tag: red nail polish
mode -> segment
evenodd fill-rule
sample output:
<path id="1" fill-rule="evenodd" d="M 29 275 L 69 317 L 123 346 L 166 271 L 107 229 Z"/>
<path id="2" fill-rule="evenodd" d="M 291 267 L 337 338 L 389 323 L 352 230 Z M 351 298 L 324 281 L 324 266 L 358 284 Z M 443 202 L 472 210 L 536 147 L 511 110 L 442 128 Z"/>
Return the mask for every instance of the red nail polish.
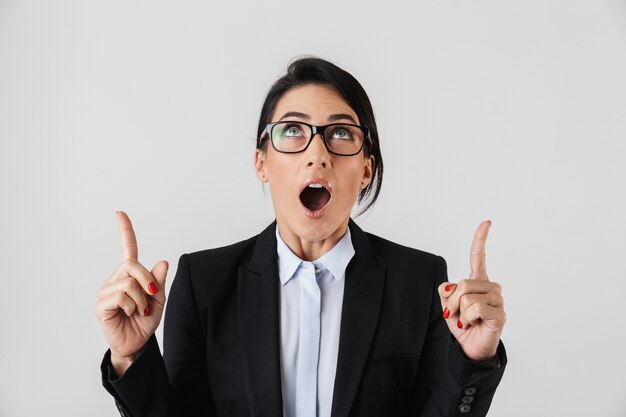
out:
<path id="1" fill-rule="evenodd" d="M 450 284 L 446 285 L 444 289 L 445 289 L 446 292 L 450 291 L 450 290 L 454 284 Z"/>
<path id="2" fill-rule="evenodd" d="M 457 326 L 460 330 L 461 329 L 463 328 L 463 325 L 461 321 L 459 320 L 458 319 Z"/>
<path id="3" fill-rule="evenodd" d="M 443 315 L 444 319 L 448 319 L 450 316 L 450 312 L 448 308 L 446 307 L 443 312 Z"/>
<path id="4" fill-rule="evenodd" d="M 157 293 L 158 291 L 156 284 L 153 282 L 151 282 L 148 287 L 148 289 L 149 293 L 153 295 Z"/>
<path id="5" fill-rule="evenodd" d="M 150 312 L 149 307 L 146 307 L 144 310 L 144 316 L 146 316 L 146 317 L 150 315 Z"/>

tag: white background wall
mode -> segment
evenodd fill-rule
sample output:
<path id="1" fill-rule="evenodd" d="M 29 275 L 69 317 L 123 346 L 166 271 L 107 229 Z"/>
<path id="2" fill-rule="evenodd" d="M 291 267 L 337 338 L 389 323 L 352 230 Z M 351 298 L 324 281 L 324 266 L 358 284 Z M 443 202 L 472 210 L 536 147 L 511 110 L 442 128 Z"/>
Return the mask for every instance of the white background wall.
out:
<path id="1" fill-rule="evenodd" d="M 492 405 L 491 416 L 625 416 L 626 346 L 623 303 L 626 282 L 626 2 L 617 0 L 435 1 L 400 4 L 356 1 L 272 2 L 148 1 L 0 1 L 0 416 L 116 416 L 113 401 L 100 385 L 99 364 L 106 347 L 93 311 L 97 290 L 120 261 L 115 210 L 126 209 L 134 222 L 139 239 L 140 261 L 151 266 L 160 258 L 171 261 L 170 279 L 180 254 L 231 243 L 257 233 L 273 219 L 269 194 L 264 194 L 252 170 L 255 128 L 265 92 L 296 54 L 319 54 L 353 73 L 368 91 L 377 114 L 386 170 L 383 191 L 375 208 L 357 221 L 367 230 L 404 244 L 445 256 L 451 279 L 464 278 L 469 271 L 468 252 L 474 228 L 485 218 L 494 220 L 487 248 L 490 276 L 504 286 L 508 322 L 503 335 L 511 361 Z"/>

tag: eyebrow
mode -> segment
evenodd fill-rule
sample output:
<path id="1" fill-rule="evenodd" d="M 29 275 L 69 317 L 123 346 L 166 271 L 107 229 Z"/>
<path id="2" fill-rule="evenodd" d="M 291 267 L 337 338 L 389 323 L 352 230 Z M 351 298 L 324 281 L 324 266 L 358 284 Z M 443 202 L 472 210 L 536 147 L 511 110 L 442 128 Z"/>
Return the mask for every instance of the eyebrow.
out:
<path id="1" fill-rule="evenodd" d="M 333 114 L 328 117 L 328 121 L 349 120 L 354 124 L 358 124 L 354 117 L 348 114 L 344 113 L 337 114 Z M 293 111 L 291 111 L 284 114 L 279 120 L 282 120 L 288 117 L 293 117 L 300 118 L 306 120 L 310 120 L 310 116 L 304 113 Z"/>

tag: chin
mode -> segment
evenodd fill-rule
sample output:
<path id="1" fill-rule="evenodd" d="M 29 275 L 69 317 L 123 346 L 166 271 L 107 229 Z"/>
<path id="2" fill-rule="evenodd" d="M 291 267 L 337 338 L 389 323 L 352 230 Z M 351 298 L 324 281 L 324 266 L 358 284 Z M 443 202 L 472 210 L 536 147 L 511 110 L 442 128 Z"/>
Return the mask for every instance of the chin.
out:
<path id="1" fill-rule="evenodd" d="M 351 212 L 344 207 L 338 206 L 331 201 L 320 209 L 321 213 L 307 208 L 304 204 L 296 204 L 290 205 L 276 212 L 277 220 L 291 233 L 303 240 L 313 242 L 322 241 L 329 238 L 341 228 L 347 225 Z"/>
<path id="2" fill-rule="evenodd" d="M 348 219 L 348 215 L 343 217 L 337 216 L 332 216 L 332 213 L 326 213 L 325 215 L 317 219 L 311 219 L 305 216 L 298 221 L 298 230 L 293 231 L 301 238 L 308 241 L 318 241 L 326 239 L 333 235 Z"/>

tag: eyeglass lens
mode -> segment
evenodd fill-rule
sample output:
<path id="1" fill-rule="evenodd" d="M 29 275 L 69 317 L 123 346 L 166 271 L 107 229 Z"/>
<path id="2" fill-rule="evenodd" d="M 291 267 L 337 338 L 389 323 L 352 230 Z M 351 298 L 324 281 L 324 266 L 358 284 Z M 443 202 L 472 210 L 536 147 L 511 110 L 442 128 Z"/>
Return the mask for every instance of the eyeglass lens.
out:
<path id="1" fill-rule="evenodd" d="M 349 155 L 357 153 L 361 149 L 364 138 L 364 132 L 360 127 L 347 124 L 333 124 L 324 129 L 323 136 L 328 147 L 331 152 L 342 155 Z M 272 130 L 272 142 L 275 148 L 281 152 L 298 152 L 307 147 L 312 135 L 312 129 L 308 125 L 296 122 L 280 122 L 275 125 Z"/>

